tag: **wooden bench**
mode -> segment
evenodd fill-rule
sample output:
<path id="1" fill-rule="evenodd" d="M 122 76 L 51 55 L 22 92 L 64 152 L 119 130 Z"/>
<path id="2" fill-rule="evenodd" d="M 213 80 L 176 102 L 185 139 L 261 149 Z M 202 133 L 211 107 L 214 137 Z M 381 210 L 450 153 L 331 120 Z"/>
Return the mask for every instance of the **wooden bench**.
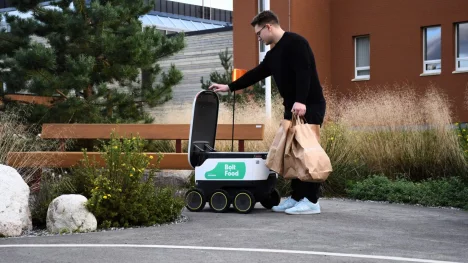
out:
<path id="1" fill-rule="evenodd" d="M 182 140 L 188 140 L 190 132 L 190 124 L 45 124 L 42 126 L 41 139 L 57 139 L 62 140 L 61 149 L 55 152 L 9 152 L 7 158 L 7 165 L 14 167 L 43 167 L 68 168 L 77 164 L 83 157 L 83 152 L 70 152 L 64 151 L 64 142 L 68 139 L 110 139 L 112 130 L 119 136 L 126 138 L 137 136 L 146 140 L 176 140 L 176 153 L 162 153 L 163 157 L 159 165 L 159 169 L 188 170 L 193 170 L 188 161 L 188 154 L 182 152 Z M 239 151 L 244 151 L 244 144 L 246 140 L 263 140 L 264 130 L 264 124 L 236 124 L 234 127 L 234 140 L 238 141 L 238 145 Z M 232 140 L 232 124 L 218 124 L 216 140 Z M 87 152 L 88 156 L 93 157 L 102 165 L 103 163 L 99 152 Z M 153 156 L 152 162 L 154 163 L 158 160 L 159 153 L 146 153 Z"/>

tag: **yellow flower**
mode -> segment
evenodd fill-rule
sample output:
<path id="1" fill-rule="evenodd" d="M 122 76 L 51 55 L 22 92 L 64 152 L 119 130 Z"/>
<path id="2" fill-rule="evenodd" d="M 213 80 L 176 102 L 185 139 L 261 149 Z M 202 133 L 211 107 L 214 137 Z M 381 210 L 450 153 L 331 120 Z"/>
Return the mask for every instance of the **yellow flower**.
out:
<path id="1" fill-rule="evenodd" d="M 136 138 L 137 137 L 132 137 L 132 140 L 135 140 Z"/>
<path id="2" fill-rule="evenodd" d="M 118 147 L 117 146 L 113 146 L 113 149 L 117 149 Z"/>
<path id="3" fill-rule="evenodd" d="M 111 194 L 108 194 L 108 197 L 111 197 Z"/>
<path id="4" fill-rule="evenodd" d="M 105 195 L 102 197 L 105 199 L 107 199 L 107 196 Z"/>
<path id="5" fill-rule="evenodd" d="M 151 159 L 155 158 L 153 156 L 149 156 L 150 160 Z"/>
<path id="6" fill-rule="evenodd" d="M 135 168 L 133 166 L 132 170 L 135 171 Z"/>
<path id="7" fill-rule="evenodd" d="M 128 175 L 131 177 L 134 175 L 132 174 Z"/>
<path id="8" fill-rule="evenodd" d="M 127 165 L 124 163 L 122 163 L 122 166 L 125 167 Z"/>

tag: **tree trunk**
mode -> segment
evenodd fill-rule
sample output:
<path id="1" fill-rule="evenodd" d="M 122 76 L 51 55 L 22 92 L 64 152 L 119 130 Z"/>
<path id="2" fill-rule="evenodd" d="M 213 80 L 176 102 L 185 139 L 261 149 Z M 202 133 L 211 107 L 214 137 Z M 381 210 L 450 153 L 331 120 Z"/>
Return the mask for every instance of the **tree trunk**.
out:
<path id="1" fill-rule="evenodd" d="M 108 89 L 107 102 L 107 117 L 110 117 L 108 118 L 112 117 L 112 105 L 110 101 L 111 97 L 111 93 L 110 89 Z"/>
<path id="2" fill-rule="evenodd" d="M 92 85 L 88 85 L 88 86 L 84 92 L 84 97 L 86 100 L 90 98 L 92 95 Z"/>

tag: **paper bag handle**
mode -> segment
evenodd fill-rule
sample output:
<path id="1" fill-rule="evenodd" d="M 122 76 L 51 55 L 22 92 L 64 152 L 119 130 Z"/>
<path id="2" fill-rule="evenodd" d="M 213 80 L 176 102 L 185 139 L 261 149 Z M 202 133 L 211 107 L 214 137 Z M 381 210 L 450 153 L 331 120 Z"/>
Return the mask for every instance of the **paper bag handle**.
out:
<path id="1" fill-rule="evenodd" d="M 306 124 L 307 122 L 305 118 L 304 117 L 304 116 L 299 117 L 296 113 L 293 113 L 292 116 L 292 126 L 294 126 L 298 124 Z"/>

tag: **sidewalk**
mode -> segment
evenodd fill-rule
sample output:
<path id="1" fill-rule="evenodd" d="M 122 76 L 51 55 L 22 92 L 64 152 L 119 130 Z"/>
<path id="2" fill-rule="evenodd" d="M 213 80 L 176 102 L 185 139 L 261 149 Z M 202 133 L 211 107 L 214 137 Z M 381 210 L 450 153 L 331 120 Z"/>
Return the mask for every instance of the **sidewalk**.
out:
<path id="1" fill-rule="evenodd" d="M 250 214 L 244 215 L 231 212 L 223 214 L 212 213 L 207 206 L 205 211 L 197 213 L 184 212 L 189 218 L 188 222 L 157 227 L 46 237 L 31 237 L 0 239 L 0 262 L 166 262 L 339 262 L 437 262 L 441 261 L 468 262 L 468 212 L 453 209 L 435 208 L 427 208 L 416 206 L 329 199 L 321 199 L 322 214 L 316 215 L 295 216 L 272 212 L 264 209 L 260 206 Z M 23 247 L 27 243 L 32 247 Z M 10 245 L 18 247 L 5 247 Z"/>

